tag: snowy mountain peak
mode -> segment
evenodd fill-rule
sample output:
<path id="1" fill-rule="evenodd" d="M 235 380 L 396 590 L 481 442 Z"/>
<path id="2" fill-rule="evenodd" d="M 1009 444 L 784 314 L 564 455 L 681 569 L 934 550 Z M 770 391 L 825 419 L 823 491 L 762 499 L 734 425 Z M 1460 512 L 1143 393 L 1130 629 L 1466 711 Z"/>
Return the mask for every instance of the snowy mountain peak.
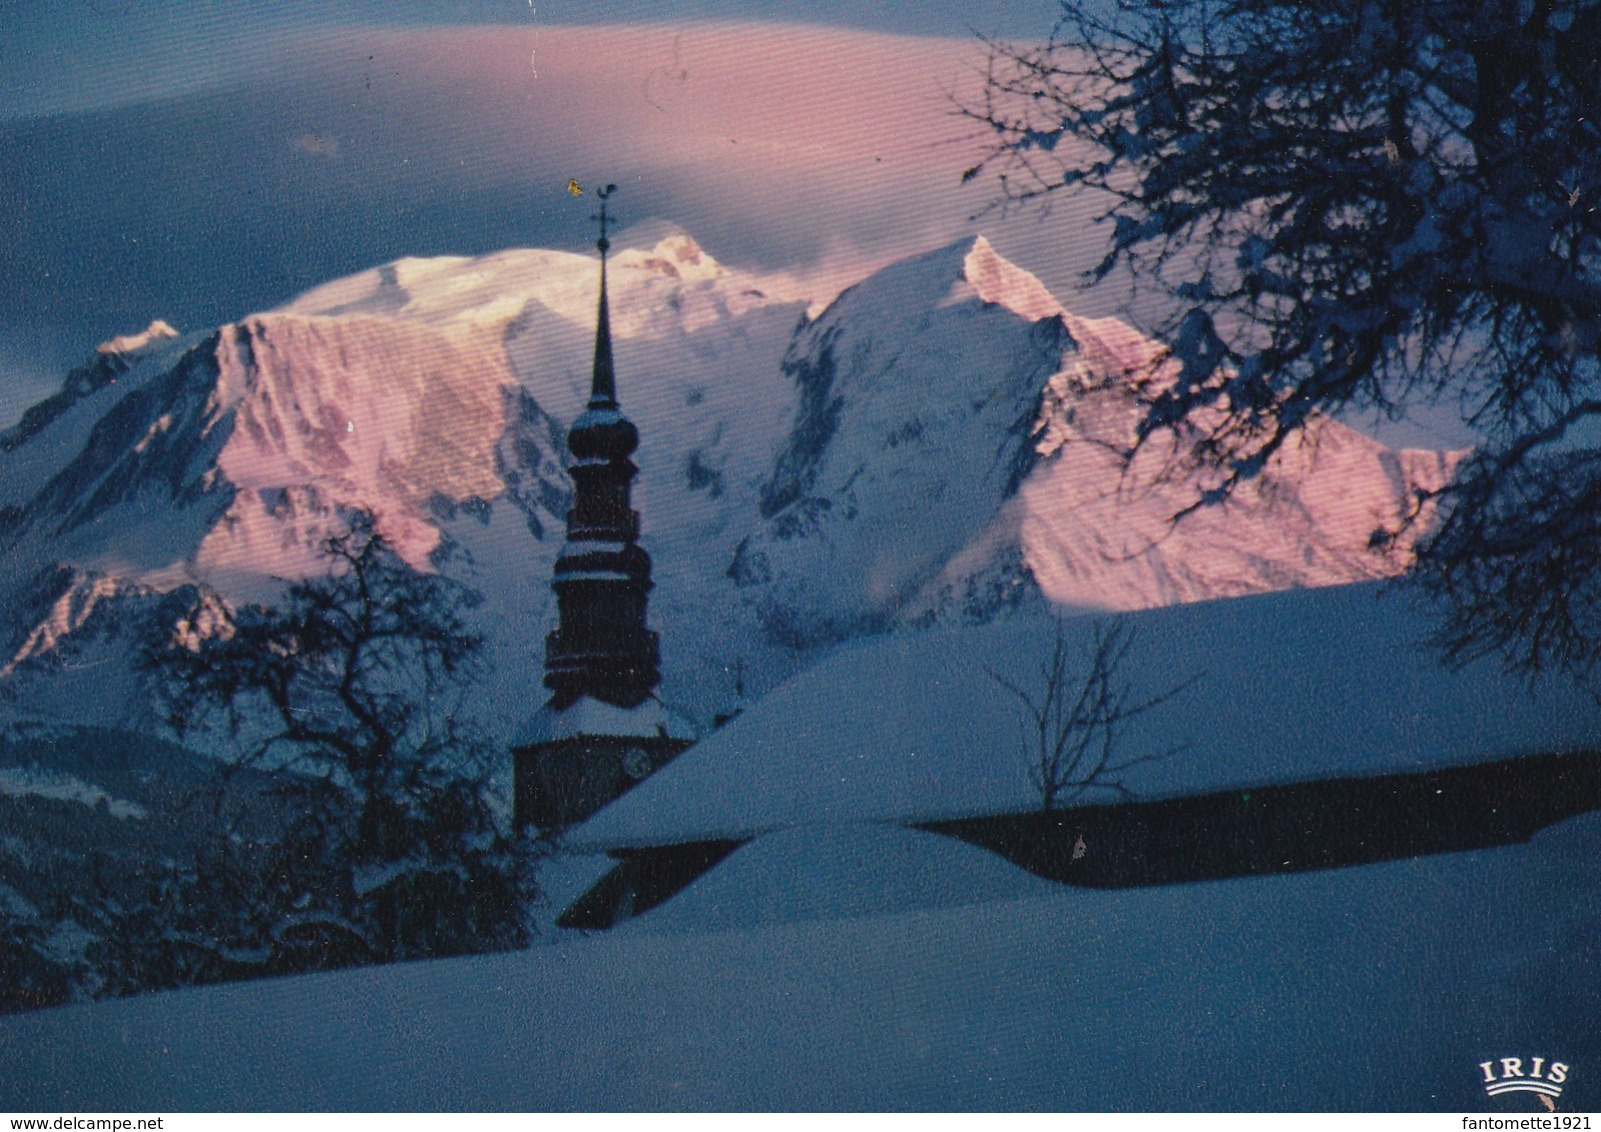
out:
<path id="1" fill-rule="evenodd" d="M 614 255 L 614 263 L 620 266 L 631 266 L 658 273 L 673 279 L 692 280 L 706 280 L 715 279 L 725 274 L 724 268 L 686 233 L 678 232 L 665 237 L 648 249 L 626 249 Z"/>
<path id="2" fill-rule="evenodd" d="M 998 254 L 986 238 L 981 235 L 972 240 L 970 249 L 963 261 L 963 276 L 982 300 L 1006 307 L 1031 322 L 1064 314 L 1062 306 L 1042 283 L 1032 274 L 1018 267 Z"/>
<path id="3" fill-rule="evenodd" d="M 506 490 L 504 464 L 497 464 L 497 448 L 516 418 L 516 398 L 496 339 L 464 333 L 446 335 L 431 327 L 362 316 L 334 318 L 273 314 L 253 316 L 221 337 L 215 411 L 232 413 L 232 433 L 216 459 L 217 470 L 238 491 L 221 524 L 209 531 L 196 556 L 202 571 L 242 571 L 269 560 L 276 575 L 299 576 L 315 567 L 315 550 L 342 508 L 362 507 L 375 513 L 381 531 L 410 563 L 424 569 L 440 540 L 432 508 L 495 499 Z M 535 461 L 550 464 L 555 457 L 546 429 L 545 449 Z"/>
<path id="4" fill-rule="evenodd" d="M 901 319 L 908 311 L 924 312 L 976 302 L 997 307 L 1029 323 L 1057 317 L 1069 318 L 1060 303 L 1036 277 L 1002 257 L 984 236 L 978 234 L 891 264 L 846 290 L 818 317 L 820 322 L 849 321 L 871 326 L 880 318 Z"/>
<path id="5" fill-rule="evenodd" d="M 798 336 L 784 364 L 798 386 L 795 423 L 762 495 L 764 526 L 741 545 L 734 576 L 767 592 L 769 630 L 787 640 L 841 639 L 870 627 L 951 616 L 982 619 L 1034 592 L 1066 607 L 1127 609 L 1380 577 L 1406 569 L 1409 544 L 1386 556 L 1368 549 L 1373 531 L 1394 526 L 1418 488 L 1436 488 L 1451 474 L 1449 454 L 1396 453 L 1332 420 L 1318 419 L 1225 507 L 1207 508 L 1176 524 L 1173 518 L 1195 499 L 1200 469 L 1185 473 L 1187 452 L 1153 443 L 1128 467 L 1117 454 L 1131 450 L 1142 413 L 1141 386 L 1164 375 L 1162 345 L 1115 320 L 1078 318 L 1065 311 L 1038 280 L 976 237 L 891 265 L 849 290 Z"/>
<path id="6" fill-rule="evenodd" d="M 154 341 L 179 338 L 178 331 L 164 320 L 158 318 L 151 321 L 144 330 L 136 334 L 116 336 L 98 345 L 95 350 L 100 354 L 129 353 L 142 349 Z"/>

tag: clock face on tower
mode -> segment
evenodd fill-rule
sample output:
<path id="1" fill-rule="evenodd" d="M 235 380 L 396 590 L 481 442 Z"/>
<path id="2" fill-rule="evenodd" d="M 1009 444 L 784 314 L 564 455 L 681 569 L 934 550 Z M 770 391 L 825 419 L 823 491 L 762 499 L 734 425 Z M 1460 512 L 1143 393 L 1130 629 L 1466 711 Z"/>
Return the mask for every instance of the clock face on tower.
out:
<path id="1" fill-rule="evenodd" d="M 651 773 L 653 768 L 651 756 L 643 749 L 639 747 L 631 747 L 623 752 L 622 761 L 622 767 L 625 774 L 635 780 L 642 779 Z"/>

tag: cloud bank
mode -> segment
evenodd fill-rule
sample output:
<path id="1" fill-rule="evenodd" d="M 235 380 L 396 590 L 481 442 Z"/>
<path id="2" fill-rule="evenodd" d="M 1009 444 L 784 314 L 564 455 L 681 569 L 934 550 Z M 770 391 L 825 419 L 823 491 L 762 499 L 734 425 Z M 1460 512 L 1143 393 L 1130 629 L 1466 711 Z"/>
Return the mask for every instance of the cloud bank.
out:
<path id="1" fill-rule="evenodd" d="M 684 227 L 724 263 L 790 274 L 797 290 L 824 296 L 877 264 L 983 229 L 1001 250 L 1063 292 L 1094 258 L 1099 235 L 1063 213 L 969 219 L 993 201 L 993 187 L 957 184 L 983 143 L 952 103 L 974 88 L 983 50 L 974 39 L 901 36 L 831 27 L 726 22 L 591 27 L 555 26 L 359 28 L 276 39 L 282 55 L 219 87 L 125 106 L 0 121 L 0 183 L 15 187 L 7 240 L 0 244 L 0 373 L 47 372 L 38 344 L 55 344 L 54 365 L 159 316 L 189 330 L 275 305 L 318 282 L 403 255 L 474 254 L 509 246 L 581 247 L 589 243 L 593 197 L 572 198 L 566 185 L 617 182 L 624 221 L 661 217 Z M 0 416 L 11 420 L 38 390 L 13 386 L 0 394 Z"/>

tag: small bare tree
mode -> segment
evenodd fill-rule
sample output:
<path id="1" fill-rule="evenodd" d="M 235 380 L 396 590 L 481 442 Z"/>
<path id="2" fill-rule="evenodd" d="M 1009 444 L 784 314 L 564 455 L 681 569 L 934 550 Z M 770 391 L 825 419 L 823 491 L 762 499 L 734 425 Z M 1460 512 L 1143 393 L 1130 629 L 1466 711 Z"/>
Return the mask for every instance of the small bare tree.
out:
<path id="1" fill-rule="evenodd" d="M 1027 713 L 1022 746 L 1032 783 L 1039 794 L 1042 810 L 1049 811 L 1073 801 L 1092 785 L 1108 788 L 1128 799 L 1134 796 L 1118 776 L 1129 768 L 1169 757 L 1181 748 L 1176 746 L 1129 756 L 1120 751 L 1125 724 L 1177 696 L 1195 682 L 1192 678 L 1149 697 L 1137 697 L 1124 665 L 1135 636 L 1134 628 L 1123 622 L 1096 622 L 1092 628 L 1082 669 L 1075 665 L 1065 625 L 1058 621 L 1050 654 L 1039 666 L 1040 682 L 1032 692 L 989 668 L 990 678 L 1017 698 Z"/>

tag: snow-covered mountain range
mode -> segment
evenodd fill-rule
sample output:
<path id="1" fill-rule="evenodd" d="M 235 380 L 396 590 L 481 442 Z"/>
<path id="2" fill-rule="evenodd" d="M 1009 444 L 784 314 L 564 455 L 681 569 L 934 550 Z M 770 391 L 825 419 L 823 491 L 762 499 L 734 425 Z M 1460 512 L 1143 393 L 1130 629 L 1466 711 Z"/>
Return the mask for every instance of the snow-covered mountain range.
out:
<path id="1" fill-rule="evenodd" d="M 1231 502 L 1170 523 L 1195 484 L 1169 474 L 1182 451 L 1147 448 L 1130 469 L 1119 463 L 1140 413 L 1139 384 L 1160 379 L 1161 347 L 1118 322 L 1075 318 L 1037 281 L 976 238 L 893 264 L 848 289 L 816 317 L 778 281 L 721 266 L 685 233 L 658 229 L 612 255 L 611 302 L 621 404 L 642 432 L 635 501 L 656 567 L 651 619 L 663 636 L 664 697 L 703 719 L 771 687 L 827 647 L 869 631 L 944 621 L 982 621 L 1021 601 L 1121 610 L 1378 577 L 1405 567 L 1407 546 L 1372 553 L 1368 538 L 1450 474 L 1452 454 L 1391 450 L 1333 421 L 1322 421 Z M 478 258 L 403 259 L 314 289 L 285 306 L 214 330 L 179 336 L 164 324 L 112 341 L 0 440 L 0 687 L 14 704 L 137 725 L 139 697 L 125 659 L 194 603 L 268 600 L 284 580 L 324 569 L 316 548 L 350 508 L 363 508 L 414 569 L 447 571 L 483 592 L 498 675 L 482 701 L 487 719 L 510 726 L 539 706 L 543 640 L 552 617 L 548 586 L 569 494 L 562 435 L 587 394 L 597 279 L 594 258 L 555 251 L 510 250 Z"/>

